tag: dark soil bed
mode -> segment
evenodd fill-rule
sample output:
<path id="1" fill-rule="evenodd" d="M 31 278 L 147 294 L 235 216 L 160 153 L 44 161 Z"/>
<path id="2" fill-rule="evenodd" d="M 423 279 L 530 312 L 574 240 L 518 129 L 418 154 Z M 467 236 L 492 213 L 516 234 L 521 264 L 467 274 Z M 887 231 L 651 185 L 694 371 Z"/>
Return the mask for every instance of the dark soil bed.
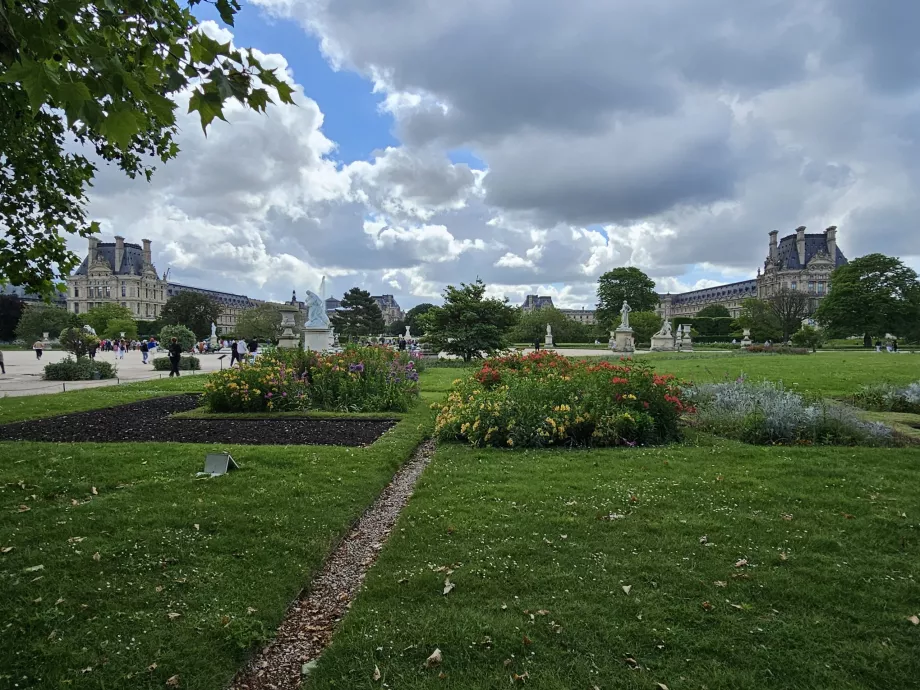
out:
<path id="1" fill-rule="evenodd" d="M 171 414 L 192 410 L 199 406 L 199 395 L 190 394 L 158 398 L 102 409 L 0 425 L 0 441 L 81 442 L 167 442 L 260 445 L 318 445 L 361 446 L 370 444 L 397 422 L 391 419 L 312 419 L 308 418 L 246 419 L 211 419 L 171 418 Z"/>

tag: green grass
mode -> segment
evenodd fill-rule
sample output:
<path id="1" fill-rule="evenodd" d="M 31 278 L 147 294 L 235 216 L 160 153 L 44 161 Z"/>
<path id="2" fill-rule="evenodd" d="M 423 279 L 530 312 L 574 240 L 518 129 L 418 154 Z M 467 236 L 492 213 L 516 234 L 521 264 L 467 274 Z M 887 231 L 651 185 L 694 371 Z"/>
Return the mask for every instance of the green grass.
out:
<path id="1" fill-rule="evenodd" d="M 371 679 L 376 664 L 389 688 L 509 688 L 511 673 L 529 673 L 527 688 L 653 688 L 660 682 L 671 688 L 895 688 L 915 686 L 920 672 L 917 630 L 906 618 L 920 612 L 917 570 L 920 565 L 920 450 L 761 448 L 702 437 L 692 444 L 636 450 L 510 452 L 441 445 L 360 595 L 307 687 L 311 689 L 381 687 Z M 421 665 L 436 647 L 444 654 L 441 668 L 425 671 Z M 445 567 L 456 589 L 444 596 Z M 615 513 L 623 519 L 598 519 Z"/>
<path id="2" fill-rule="evenodd" d="M 154 397 L 202 390 L 207 377 L 187 376 L 177 378 L 168 378 L 117 385 L 96 387 L 59 393 L 23 396 L 0 397 L 0 424 L 10 422 L 100 408 L 123 404 Z"/>
<path id="3" fill-rule="evenodd" d="M 421 404 L 370 448 L 235 446 L 227 447 L 242 469 L 216 479 L 196 477 L 211 446 L 186 444 L 68 444 L 0 443 L 0 547 L 14 547 L 0 557 L 0 615 L 5 643 L 0 650 L 0 687 L 162 688 L 167 679 L 178 673 L 182 688 L 223 688 L 241 665 L 252 645 L 272 634 L 291 600 L 308 583 L 334 545 L 371 502 L 431 428 L 431 412 Z M 40 397 L 42 402 L 18 398 L 3 400 L 5 420 L 103 406 L 182 389 L 182 379 L 167 386 L 147 384 Z M 25 402 L 12 410 L 5 406 Z"/>
<path id="4" fill-rule="evenodd" d="M 920 414 L 891 412 L 861 411 L 860 415 L 864 418 L 870 421 L 876 421 L 884 423 L 890 426 L 896 431 L 908 438 L 920 442 Z"/>

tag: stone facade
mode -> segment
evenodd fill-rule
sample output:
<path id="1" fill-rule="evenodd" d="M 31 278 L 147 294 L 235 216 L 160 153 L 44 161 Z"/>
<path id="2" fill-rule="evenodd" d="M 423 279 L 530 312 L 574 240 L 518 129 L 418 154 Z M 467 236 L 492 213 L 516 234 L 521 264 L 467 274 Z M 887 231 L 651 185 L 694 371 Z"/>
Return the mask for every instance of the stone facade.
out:
<path id="1" fill-rule="evenodd" d="M 194 292 L 208 296 L 222 306 L 222 311 L 215 324 L 219 335 L 234 333 L 238 316 L 242 312 L 264 302 L 250 298 L 246 296 L 184 285 L 170 282 L 167 286 L 167 297 L 171 297 L 183 292 Z"/>
<path id="2" fill-rule="evenodd" d="M 818 303 L 830 291 L 830 274 L 835 268 L 846 264 L 847 260 L 837 245 L 837 228 L 833 225 L 822 233 L 806 234 L 806 228 L 801 226 L 793 233 L 778 240 L 778 231 L 770 231 L 768 252 L 762 271 L 759 267 L 755 279 L 728 284 L 685 293 L 660 295 L 659 314 L 674 317 L 693 316 L 707 306 L 718 305 L 726 307 L 734 318 L 740 314 L 743 301 L 750 298 L 766 299 L 784 287 L 807 292 L 811 298 L 811 311 L 817 308 Z"/>
<path id="3" fill-rule="evenodd" d="M 383 315 L 385 325 L 389 326 L 396 321 L 400 321 L 405 319 L 405 313 L 398 304 L 393 295 L 381 295 L 377 296 L 372 296 L 380 308 Z"/>
<path id="4" fill-rule="evenodd" d="M 521 307 L 522 313 L 528 313 L 545 308 L 555 308 L 551 296 L 527 295 L 524 302 Z M 587 325 L 591 325 L 595 324 L 595 310 L 581 308 L 583 309 L 558 309 L 561 313 L 571 320 Z"/>
<path id="5" fill-rule="evenodd" d="M 123 237 L 116 236 L 113 243 L 100 242 L 94 236 L 88 239 L 88 254 L 82 263 L 67 280 L 67 310 L 76 313 L 83 313 L 96 306 L 107 303 L 117 303 L 129 308 L 137 320 L 152 320 L 158 318 L 167 298 L 165 281 L 160 278 L 152 261 L 150 240 L 142 240 L 143 246 L 125 242 Z"/>

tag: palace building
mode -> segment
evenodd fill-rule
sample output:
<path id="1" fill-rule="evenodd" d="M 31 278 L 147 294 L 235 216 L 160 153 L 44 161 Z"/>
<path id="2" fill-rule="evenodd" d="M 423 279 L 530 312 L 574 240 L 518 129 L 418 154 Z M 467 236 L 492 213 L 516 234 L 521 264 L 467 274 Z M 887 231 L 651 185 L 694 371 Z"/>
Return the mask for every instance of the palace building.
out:
<path id="1" fill-rule="evenodd" d="M 659 315 L 671 317 L 693 316 L 707 306 L 718 305 L 726 307 L 734 318 L 740 314 L 743 301 L 752 298 L 765 299 L 784 288 L 807 292 L 811 298 L 811 311 L 817 308 L 818 303 L 830 291 L 830 275 L 834 269 L 847 263 L 847 259 L 837 245 L 837 226 L 828 227 L 823 233 L 808 234 L 802 225 L 794 233 L 778 239 L 778 231 L 770 231 L 768 253 L 762 270 L 758 267 L 757 278 L 678 294 L 660 294 Z"/>

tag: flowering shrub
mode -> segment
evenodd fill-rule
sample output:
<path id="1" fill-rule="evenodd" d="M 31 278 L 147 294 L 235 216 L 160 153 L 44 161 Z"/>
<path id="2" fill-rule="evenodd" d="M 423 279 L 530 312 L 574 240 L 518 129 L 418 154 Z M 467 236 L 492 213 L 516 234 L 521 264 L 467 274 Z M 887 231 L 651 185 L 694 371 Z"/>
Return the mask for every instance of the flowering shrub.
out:
<path id="1" fill-rule="evenodd" d="M 690 396 L 697 406 L 696 424 L 700 429 L 748 443 L 761 445 L 814 444 L 837 445 L 890 445 L 893 441 L 892 430 L 883 424 L 866 422 L 860 419 L 851 408 L 822 401 L 808 402 L 800 395 L 770 382 L 751 384 L 740 378 L 733 382 L 698 385 L 690 391 Z"/>
<path id="2" fill-rule="evenodd" d="M 205 388 L 204 403 L 214 412 L 258 412 L 314 409 L 328 411 L 372 412 L 377 411 L 406 411 L 418 394 L 418 370 L 414 359 L 383 347 L 360 347 L 354 346 L 334 355 L 298 350 L 273 350 L 258 357 L 255 362 L 212 374 Z"/>
<path id="3" fill-rule="evenodd" d="M 682 390 L 672 375 L 659 375 L 647 364 L 622 359 L 618 364 L 574 361 L 547 350 L 525 356 L 513 355 L 489 360 L 471 377 L 456 380 L 445 404 L 437 406 L 436 435 L 443 440 L 463 440 L 477 446 L 522 447 L 542 447 L 554 445 L 585 446 L 606 446 L 662 443 L 679 438 L 678 421 L 683 413 L 693 411 L 685 402 Z"/>
<path id="4" fill-rule="evenodd" d="M 872 410 L 920 414 L 920 381 L 903 386 L 897 386 L 889 384 L 880 384 L 864 387 L 858 392 L 852 396 L 852 402 L 859 407 Z"/>

